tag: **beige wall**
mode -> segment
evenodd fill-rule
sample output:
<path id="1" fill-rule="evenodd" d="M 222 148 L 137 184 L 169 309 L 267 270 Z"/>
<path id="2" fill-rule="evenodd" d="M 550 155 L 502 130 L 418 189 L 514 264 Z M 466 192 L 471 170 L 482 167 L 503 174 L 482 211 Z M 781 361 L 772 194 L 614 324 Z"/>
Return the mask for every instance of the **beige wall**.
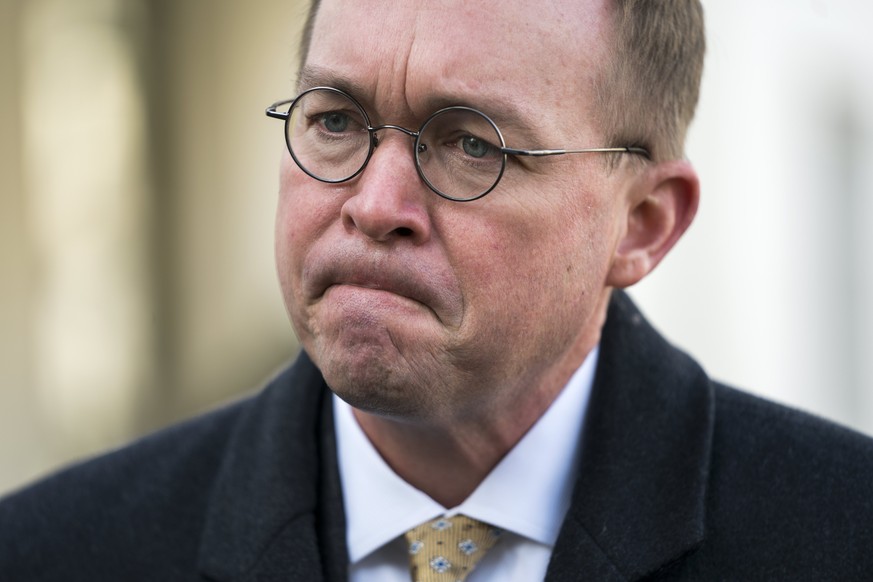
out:
<path id="1" fill-rule="evenodd" d="M 280 124 L 262 115 L 266 104 L 291 95 L 302 2 L 256 1 L 0 0 L 0 268 L 0 491 L 7 490 L 63 462 L 95 452 L 254 388 L 275 368 L 295 355 L 296 345 L 278 293 L 272 260 L 272 225 L 278 160 L 283 146 Z"/>

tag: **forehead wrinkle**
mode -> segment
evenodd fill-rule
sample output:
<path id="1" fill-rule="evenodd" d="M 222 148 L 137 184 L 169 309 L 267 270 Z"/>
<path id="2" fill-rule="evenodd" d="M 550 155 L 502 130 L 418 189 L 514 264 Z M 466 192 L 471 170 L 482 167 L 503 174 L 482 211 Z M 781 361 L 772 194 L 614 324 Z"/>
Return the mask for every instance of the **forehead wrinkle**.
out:
<path id="1" fill-rule="evenodd" d="M 348 87 L 357 91 L 360 98 L 369 91 L 382 90 L 390 91 L 403 86 L 394 87 L 398 75 L 405 76 L 403 68 L 412 39 L 413 28 L 409 22 L 412 13 L 383 0 L 322 0 L 313 23 L 312 44 L 299 76 L 299 87 L 303 88 L 312 84 L 323 84 L 327 81 L 345 82 Z M 357 78 L 367 83 L 353 83 Z M 349 38 L 356 35 L 360 38 Z"/>
<path id="2" fill-rule="evenodd" d="M 506 54 L 490 52 L 478 54 L 465 50 L 473 39 L 452 29 L 433 26 L 448 21 L 435 17 L 424 23 L 420 34 L 432 42 L 422 42 L 412 54 L 407 79 L 426 77 L 426 82 L 413 83 L 418 95 L 406 96 L 412 110 L 422 117 L 444 106 L 463 105 L 478 109 L 493 119 L 503 133 L 509 146 L 531 149 L 584 147 L 597 141 L 586 121 L 593 121 L 587 100 L 581 100 L 599 63 L 599 55 L 603 49 L 598 41 L 591 47 L 587 41 L 602 37 L 602 27 L 598 27 L 600 6 L 585 4 L 585 11 L 573 1 L 557 2 L 552 0 L 550 6 L 560 18 L 557 23 L 547 18 L 533 18 L 530 11 L 515 14 L 511 11 L 501 14 L 516 20 L 507 29 L 518 33 L 513 35 L 506 31 L 507 26 L 485 28 L 481 32 L 483 42 L 522 47 L 523 56 L 529 57 L 526 62 L 537 59 L 542 66 L 512 67 L 513 58 L 508 49 Z M 465 4 L 453 22 L 466 18 L 473 8 Z M 489 60 L 510 66 L 489 67 Z M 476 74 L 463 75 L 473 68 Z"/>

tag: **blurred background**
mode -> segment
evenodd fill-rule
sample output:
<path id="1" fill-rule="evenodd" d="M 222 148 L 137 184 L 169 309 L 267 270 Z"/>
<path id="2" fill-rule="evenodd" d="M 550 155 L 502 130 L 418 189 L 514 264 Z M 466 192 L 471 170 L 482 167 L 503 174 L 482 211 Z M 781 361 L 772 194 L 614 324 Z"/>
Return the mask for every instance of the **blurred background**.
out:
<path id="1" fill-rule="evenodd" d="M 272 228 L 282 127 L 262 114 L 266 104 L 291 95 L 305 2 L 265 0 L 0 0 L 0 494 L 60 465 L 124 443 L 144 433 L 253 390 L 298 350 L 281 302 L 273 267 Z M 688 154 L 703 179 L 703 202 L 695 225 L 656 272 L 631 292 L 666 337 L 698 358 L 714 377 L 873 434 L 873 231 L 868 227 L 873 212 L 873 4 L 863 0 L 706 0 L 709 52 L 698 119 L 691 131 Z"/>

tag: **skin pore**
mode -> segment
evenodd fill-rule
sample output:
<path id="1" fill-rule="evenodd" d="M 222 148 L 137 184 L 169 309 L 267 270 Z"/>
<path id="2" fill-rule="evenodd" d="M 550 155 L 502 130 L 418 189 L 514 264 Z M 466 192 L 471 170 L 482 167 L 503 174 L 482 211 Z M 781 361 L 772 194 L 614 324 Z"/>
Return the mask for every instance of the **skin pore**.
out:
<path id="1" fill-rule="evenodd" d="M 633 284 L 653 268 L 690 223 L 697 205 L 697 182 L 692 170 L 683 161 L 644 165 L 625 162 L 611 171 L 602 159 L 585 155 L 539 160 L 511 160 L 498 188 L 480 200 L 463 204 L 442 199 L 424 186 L 415 169 L 410 139 L 399 132 L 386 132 L 363 174 L 344 184 L 325 184 L 307 177 L 286 153 L 282 159 L 276 247 L 278 269 L 287 308 L 302 344 L 336 394 L 350 403 L 364 432 L 395 472 L 445 506 L 454 507 L 466 498 L 548 407 L 599 339 L 611 288 Z M 385 3 L 368 0 L 326 0 L 319 9 L 300 89 L 324 84 L 349 90 L 376 122 L 415 128 L 438 107 L 448 104 L 470 105 L 494 117 L 512 147 L 592 147 L 622 144 L 604 144 L 588 99 L 609 31 L 604 1 L 558 1 L 542 6 L 526 2 L 468 3 L 461 1 Z"/>

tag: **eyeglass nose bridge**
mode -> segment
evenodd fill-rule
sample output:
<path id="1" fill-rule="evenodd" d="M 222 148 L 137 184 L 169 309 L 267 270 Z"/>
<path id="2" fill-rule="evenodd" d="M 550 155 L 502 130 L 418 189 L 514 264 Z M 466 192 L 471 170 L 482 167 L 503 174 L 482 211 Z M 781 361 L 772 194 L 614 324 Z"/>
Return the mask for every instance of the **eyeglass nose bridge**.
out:
<path id="1" fill-rule="evenodd" d="M 378 146 L 380 142 L 377 132 L 383 130 L 396 130 L 414 139 L 413 148 L 413 160 L 417 173 L 426 185 L 440 196 L 446 196 L 435 188 L 424 174 L 421 166 L 419 162 L 418 155 L 427 151 L 427 145 L 420 141 L 421 134 L 421 130 L 415 131 L 398 125 L 388 124 L 383 124 L 378 126 L 368 126 L 367 128 L 371 138 L 371 144 L 370 151 L 364 163 L 355 175 L 360 174 L 369 163 L 374 151 Z"/>
<path id="2" fill-rule="evenodd" d="M 382 130 L 389 129 L 398 131 L 405 134 L 410 137 L 411 137 L 417 141 L 421 132 L 408 129 L 401 126 L 390 124 L 385 124 L 368 128 L 372 137 L 373 148 L 378 146 L 380 142 L 379 137 L 377 132 Z"/>

